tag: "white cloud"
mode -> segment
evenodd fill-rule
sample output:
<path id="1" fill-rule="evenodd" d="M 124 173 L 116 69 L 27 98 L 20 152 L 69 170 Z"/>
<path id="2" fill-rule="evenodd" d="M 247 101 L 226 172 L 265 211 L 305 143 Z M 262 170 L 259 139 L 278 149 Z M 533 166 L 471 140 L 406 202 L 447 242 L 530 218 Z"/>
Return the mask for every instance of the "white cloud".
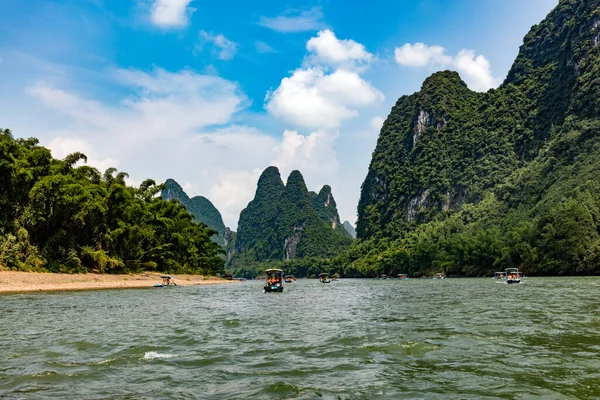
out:
<path id="1" fill-rule="evenodd" d="M 339 69 L 328 75 L 322 68 L 316 68 L 299 69 L 293 72 L 291 77 L 283 79 L 279 87 L 274 91 L 268 93 L 266 99 L 266 109 L 273 115 L 293 124 L 310 129 L 327 128 L 337 128 L 342 121 L 358 116 L 355 106 L 366 106 L 374 103 L 383 100 L 383 95 L 355 72 Z"/>
<path id="2" fill-rule="evenodd" d="M 333 32 L 330 29 L 319 31 L 317 37 L 314 37 L 307 41 L 306 47 L 308 51 L 314 53 L 309 58 L 310 62 L 316 64 L 324 64 L 332 67 L 359 68 L 367 65 L 375 58 L 372 54 L 366 51 L 365 46 L 350 39 L 338 40 Z"/>
<path id="3" fill-rule="evenodd" d="M 395 49 L 395 59 L 398 64 L 406 66 L 417 67 L 425 66 L 431 64 L 439 64 L 444 65 L 452 63 L 452 58 L 446 55 L 444 47 L 438 46 L 428 46 L 422 43 L 415 43 L 414 45 L 407 43 L 401 47 Z"/>
<path id="4" fill-rule="evenodd" d="M 300 169 L 313 190 L 332 180 L 338 165 L 333 146 L 337 134 L 317 131 L 305 136 L 293 131 L 286 131 L 279 137 L 274 137 L 249 126 L 231 124 L 234 113 L 246 103 L 235 84 L 220 78 L 200 74 L 187 70 L 172 73 L 158 68 L 150 72 L 118 69 L 109 75 L 132 92 L 116 104 L 100 102 L 41 82 L 28 90 L 28 94 L 37 99 L 45 106 L 66 117 L 68 123 L 57 128 L 49 128 L 40 139 L 59 158 L 80 150 L 88 156 L 88 163 L 103 172 L 111 166 L 130 173 L 129 183 L 136 185 L 148 177 L 160 182 L 172 177 L 183 185 L 189 196 L 202 195 L 210 199 L 221 212 L 227 226 L 236 228 L 240 212 L 253 197 L 259 175 L 268 165 L 276 165 L 281 168 L 282 174 L 287 174 L 293 169 Z M 213 127 L 221 124 L 230 124 L 223 127 Z"/>
<path id="5" fill-rule="evenodd" d="M 315 131 L 306 136 L 298 133 L 297 131 L 285 130 L 280 144 L 274 148 L 277 157 L 271 163 L 279 168 L 284 178 L 294 169 L 300 170 L 307 182 L 315 182 L 321 185 L 325 184 L 328 178 L 331 178 L 337 170 L 338 166 L 337 158 L 333 146 L 338 134 L 333 134 L 326 131 Z M 319 188 L 311 188 L 315 191 Z"/>
<path id="6" fill-rule="evenodd" d="M 201 30 L 199 33 L 200 40 L 197 46 L 197 48 L 201 50 L 206 44 L 211 44 L 213 49 L 218 58 L 225 61 L 230 60 L 234 57 L 237 51 L 238 44 L 226 38 L 223 34 L 219 34 L 215 35 L 212 33 Z"/>
<path id="7" fill-rule="evenodd" d="M 249 171 L 243 170 L 226 170 L 218 174 L 218 181 L 209 189 L 207 197 L 218 207 L 227 226 L 236 227 L 241 212 L 253 198 L 256 190 L 256 186 L 261 173 L 265 169 L 255 168 Z"/>
<path id="8" fill-rule="evenodd" d="M 384 99 L 384 95 L 359 75 L 360 68 L 351 68 L 359 66 L 363 67 L 374 58 L 366 51 L 363 45 L 351 40 L 338 40 L 331 31 L 320 31 L 318 36 L 307 41 L 307 49 L 310 53 L 304 62 L 309 65 L 294 71 L 290 77 L 283 78 L 278 88 L 267 93 L 265 100 L 265 108 L 273 115 L 297 126 L 312 129 L 325 129 L 338 128 L 343 121 L 358 116 L 357 108 L 373 105 Z"/>
<path id="9" fill-rule="evenodd" d="M 491 71 L 491 67 L 489 61 L 482 55 L 475 56 L 474 50 L 468 50 L 462 49 L 454 59 L 453 65 L 463 77 L 463 78 L 470 88 L 477 91 L 486 91 L 491 88 L 496 87 L 500 84 L 500 80 L 493 77 Z"/>
<path id="10" fill-rule="evenodd" d="M 260 41 L 256 41 L 255 44 L 256 51 L 260 53 L 277 53 L 277 51 L 269 45 L 267 43 Z"/>
<path id="11" fill-rule="evenodd" d="M 151 21 L 156 25 L 162 28 L 170 28 L 185 27 L 188 23 L 188 15 L 194 11 L 189 5 L 192 0 L 155 0 L 155 1 L 151 9 Z"/>
<path id="12" fill-rule="evenodd" d="M 456 69 L 467 84 L 472 90 L 479 91 L 486 91 L 499 85 L 501 80 L 492 76 L 491 67 L 489 61 L 482 55 L 475 56 L 475 51 L 463 49 L 454 57 L 450 56 L 446 54 L 446 49 L 440 46 L 428 46 L 422 43 L 410 44 L 408 43 L 395 49 L 395 58 L 397 63 L 404 66 L 415 67 L 421 67 L 429 65 L 436 67 L 446 68 L 450 67 Z"/>
<path id="13" fill-rule="evenodd" d="M 118 161 L 112 158 L 106 158 L 100 159 L 99 155 L 92 145 L 85 140 L 80 138 L 71 138 L 58 136 L 49 142 L 47 146 L 51 151 L 53 157 L 60 159 L 64 158 L 71 153 L 80 152 L 84 153 L 87 157 L 87 161 L 85 164 L 96 168 L 101 173 L 112 167 L 117 168 L 119 164 Z"/>
<path id="14" fill-rule="evenodd" d="M 385 118 L 380 116 L 375 116 L 370 119 L 369 124 L 370 127 L 372 131 L 378 134 L 379 134 L 384 122 L 385 122 Z"/>
<path id="15" fill-rule="evenodd" d="M 282 15 L 275 17 L 268 17 L 262 16 L 258 24 L 273 30 L 284 33 L 288 33 L 319 30 L 325 28 L 325 24 L 322 20 L 323 16 L 322 10 L 320 6 L 316 6 L 308 10 L 288 10 Z"/>

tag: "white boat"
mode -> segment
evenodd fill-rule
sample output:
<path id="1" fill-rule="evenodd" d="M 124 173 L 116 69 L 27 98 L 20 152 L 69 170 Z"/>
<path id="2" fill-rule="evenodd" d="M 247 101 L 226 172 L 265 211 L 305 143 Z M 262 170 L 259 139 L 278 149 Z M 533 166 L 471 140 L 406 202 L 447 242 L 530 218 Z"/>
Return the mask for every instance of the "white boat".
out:
<path id="1" fill-rule="evenodd" d="M 505 275 L 504 279 L 506 284 L 520 284 L 521 282 L 520 273 L 517 268 L 508 268 L 506 269 L 505 270 Z"/>
<path id="2" fill-rule="evenodd" d="M 266 276 L 266 280 L 264 288 L 264 292 L 283 292 L 283 270 L 279 269 L 265 269 Z"/>
<path id="3" fill-rule="evenodd" d="M 498 280 L 502 280 L 506 276 L 505 272 L 496 272 L 495 271 L 494 276 L 492 279 Z"/>

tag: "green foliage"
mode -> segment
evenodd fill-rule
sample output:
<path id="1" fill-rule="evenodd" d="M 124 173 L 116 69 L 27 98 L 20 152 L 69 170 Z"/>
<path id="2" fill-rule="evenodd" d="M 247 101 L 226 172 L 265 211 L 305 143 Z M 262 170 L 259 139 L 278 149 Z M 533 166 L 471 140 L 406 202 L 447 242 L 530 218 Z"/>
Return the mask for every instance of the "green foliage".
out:
<path id="1" fill-rule="evenodd" d="M 448 71 L 436 73 L 425 81 L 420 92 L 400 98 L 384 124 L 361 193 L 357 234 L 360 239 L 339 259 L 347 275 L 362 276 L 401 273 L 420 275 L 444 271 L 450 275 L 490 275 L 496 270 L 516 266 L 531 274 L 579 274 L 600 273 L 599 239 L 600 159 L 600 0 L 562 0 L 546 19 L 528 33 L 506 80 L 499 88 L 483 93 L 471 92 L 456 73 Z"/>
<path id="2" fill-rule="evenodd" d="M 54 272 L 102 272 L 117 273 L 153 270 L 168 272 L 214 274 L 223 272 L 224 262 L 220 256 L 221 250 L 209 238 L 217 232 L 196 221 L 180 203 L 164 201 L 156 196 L 163 186 L 147 179 L 137 189 L 124 184 L 127 174 L 111 168 L 102 175 L 95 169 L 85 165 L 75 167 L 78 162 L 87 158 L 81 153 L 74 153 L 61 160 L 53 159 L 47 149 L 40 147 L 35 139 L 14 139 L 9 130 L 0 131 L 0 182 L 5 189 L 0 195 L 0 264 L 7 268 L 23 270 L 46 270 Z"/>
<path id="3" fill-rule="evenodd" d="M 220 213 L 214 205 L 206 198 L 202 196 L 196 196 L 190 199 L 181 186 L 174 179 L 167 179 L 161 192 L 161 197 L 166 200 L 175 200 L 183 204 L 186 208 L 194 217 L 196 221 L 201 222 L 218 232 L 211 238 L 223 248 L 226 248 L 225 232 L 226 228 L 223 221 Z"/>
<path id="4" fill-rule="evenodd" d="M 299 171 L 292 171 L 287 181 L 287 185 L 283 184 L 279 171 L 276 167 L 268 167 L 259 178 L 255 197 L 241 213 L 236 240 L 235 251 L 230 262 L 233 271 L 256 271 L 254 266 L 266 263 L 309 258 L 316 259 L 332 257 L 338 254 L 349 246 L 351 239 L 339 222 L 338 212 L 329 186 L 325 186 L 318 195 L 307 190 L 304 180 Z"/>

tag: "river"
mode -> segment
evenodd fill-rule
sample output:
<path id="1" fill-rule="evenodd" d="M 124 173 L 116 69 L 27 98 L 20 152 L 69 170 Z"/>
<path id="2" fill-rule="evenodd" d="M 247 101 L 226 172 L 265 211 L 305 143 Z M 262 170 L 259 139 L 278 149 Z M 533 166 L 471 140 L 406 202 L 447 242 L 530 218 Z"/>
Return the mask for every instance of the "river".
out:
<path id="1" fill-rule="evenodd" d="M 285 286 L 284 293 L 262 293 L 262 282 L 250 281 L 229 285 L 0 295 L 0 398 L 171 399 L 339 399 L 538 399 L 600 399 L 600 277 L 530 278 L 518 285 L 506 285 L 491 279 L 395 280 L 344 279 L 324 285 L 306 278 Z"/>

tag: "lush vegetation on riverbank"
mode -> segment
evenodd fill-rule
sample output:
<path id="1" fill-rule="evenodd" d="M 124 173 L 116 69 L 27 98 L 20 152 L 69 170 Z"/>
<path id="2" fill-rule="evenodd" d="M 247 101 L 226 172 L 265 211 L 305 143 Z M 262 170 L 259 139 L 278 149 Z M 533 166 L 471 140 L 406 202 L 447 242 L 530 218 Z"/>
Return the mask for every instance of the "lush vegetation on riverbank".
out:
<path id="1" fill-rule="evenodd" d="M 84 272 L 88 271 L 114 273 L 133 272 L 146 270 L 213 275 L 223 271 L 224 264 L 218 245 L 209 239 L 216 232 L 201 223 L 197 223 L 180 203 L 163 201 L 157 195 L 163 187 L 149 178 L 137 188 L 126 185 L 127 174 L 111 168 L 102 174 L 95 168 L 77 164 L 88 159 L 81 153 L 74 153 L 61 160 L 54 159 L 48 149 L 38 145 L 37 139 L 15 139 L 9 130 L 0 130 L 0 137 L 0 263 L 9 269 L 22 270 L 45 270 L 53 272 Z"/>
<path id="2" fill-rule="evenodd" d="M 433 270 L 476 277 L 509 267 L 518 267 L 530 274 L 549 275 L 600 274 L 600 53 L 600 0 L 563 0 L 544 20 L 527 34 L 518 56 L 502 86 L 484 93 L 471 92 L 456 73 L 448 71 L 436 73 L 426 80 L 419 92 L 399 99 L 384 124 L 363 186 L 358 211 L 357 240 L 340 261 L 348 273 L 367 275 L 398 272 L 418 274 Z"/>

